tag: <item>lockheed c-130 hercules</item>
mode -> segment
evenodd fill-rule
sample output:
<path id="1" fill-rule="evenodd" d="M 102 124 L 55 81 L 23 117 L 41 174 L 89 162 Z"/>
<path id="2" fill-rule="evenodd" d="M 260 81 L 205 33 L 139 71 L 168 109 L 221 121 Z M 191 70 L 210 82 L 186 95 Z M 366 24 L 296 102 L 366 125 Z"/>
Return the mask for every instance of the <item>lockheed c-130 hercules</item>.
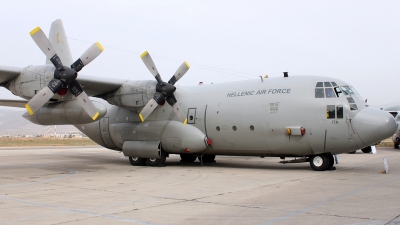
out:
<path id="1" fill-rule="evenodd" d="M 27 100 L 0 100 L 0 106 L 26 107 L 28 112 L 23 115 L 27 120 L 40 125 L 53 125 L 72 124 L 98 144 L 112 150 L 121 151 L 128 157 L 131 164 L 137 166 L 143 165 L 156 166 L 165 165 L 166 158 L 171 154 L 179 154 L 183 162 L 193 162 L 198 158 L 205 162 L 213 162 L 216 155 L 274 157 L 294 157 L 299 160 L 310 162 L 311 167 L 315 170 L 322 171 L 333 167 L 335 154 L 347 153 L 373 144 L 393 135 L 397 126 L 392 115 L 382 110 L 366 107 L 361 97 L 351 85 L 338 79 L 318 76 L 298 76 L 290 77 L 286 74 L 282 77 L 213 84 L 184 87 L 174 85 L 189 70 L 189 64 L 184 62 L 167 83 L 163 80 L 148 52 L 142 53 L 141 58 L 156 80 L 134 80 L 122 81 L 117 79 L 76 74 L 103 51 L 103 47 L 98 43 L 93 44 L 79 59 L 73 62 L 65 32 L 61 21 L 57 20 L 51 25 L 49 40 L 40 28 L 33 29 L 30 34 L 35 42 L 47 57 L 47 64 L 20 68 L 0 66 L 0 84 L 14 94 Z M 90 100 L 88 96 L 100 98 L 107 101 Z"/>

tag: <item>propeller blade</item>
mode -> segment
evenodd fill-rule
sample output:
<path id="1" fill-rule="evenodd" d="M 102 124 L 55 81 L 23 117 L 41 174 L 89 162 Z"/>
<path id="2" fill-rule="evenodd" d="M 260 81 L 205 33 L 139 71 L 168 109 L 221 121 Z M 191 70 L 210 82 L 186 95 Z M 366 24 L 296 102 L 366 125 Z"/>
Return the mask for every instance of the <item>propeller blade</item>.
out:
<path id="1" fill-rule="evenodd" d="M 141 111 L 139 114 L 139 118 L 140 118 L 143 123 L 144 121 L 154 110 L 158 105 L 158 104 L 154 98 L 152 98 L 145 106 Z"/>
<path id="2" fill-rule="evenodd" d="M 166 100 L 172 107 L 179 120 L 180 121 L 184 124 L 187 124 L 187 118 L 184 113 L 181 109 L 179 105 L 178 103 L 177 105 L 177 101 L 174 95 L 172 94 L 166 98 Z"/>
<path id="3" fill-rule="evenodd" d="M 49 40 L 40 27 L 37 27 L 30 32 L 31 37 L 46 56 L 52 62 L 55 67 L 59 70 L 63 67 L 63 65 L 60 58 L 59 58 Z"/>
<path id="4" fill-rule="evenodd" d="M 79 72 L 83 67 L 87 65 L 92 61 L 104 51 L 104 49 L 100 43 L 99 42 L 95 42 L 97 43 L 92 44 L 82 55 L 79 59 L 74 62 L 71 66 L 76 72 Z"/>
<path id="5" fill-rule="evenodd" d="M 140 55 L 142 56 L 140 56 L 142 60 L 148 69 L 156 79 L 159 84 L 162 85 L 163 83 L 163 82 L 155 65 L 153 60 L 152 59 L 150 55 L 146 50 L 145 52 Z"/>
<path id="6" fill-rule="evenodd" d="M 87 95 L 83 90 L 80 84 L 76 81 L 72 83 L 71 83 L 69 87 L 70 92 L 75 96 L 80 104 L 88 114 L 93 120 L 96 120 L 99 115 L 99 113 L 97 109 Z"/>
<path id="7" fill-rule="evenodd" d="M 48 101 L 56 92 L 62 88 L 62 83 L 59 79 L 54 79 L 50 81 L 48 85 L 39 91 L 25 106 L 29 114 L 32 115 Z"/>
<path id="8" fill-rule="evenodd" d="M 190 66 L 188 63 L 189 62 L 184 61 L 181 65 L 177 70 L 170 80 L 167 82 L 173 85 L 189 70 Z"/>

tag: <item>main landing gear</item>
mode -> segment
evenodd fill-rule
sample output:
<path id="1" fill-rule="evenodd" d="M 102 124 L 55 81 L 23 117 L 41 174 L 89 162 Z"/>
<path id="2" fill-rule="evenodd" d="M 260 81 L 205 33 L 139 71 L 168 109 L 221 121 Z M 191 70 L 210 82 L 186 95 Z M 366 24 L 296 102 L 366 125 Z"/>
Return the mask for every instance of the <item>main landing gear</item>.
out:
<path id="1" fill-rule="evenodd" d="M 329 153 L 325 154 L 314 155 L 309 158 L 310 162 L 310 166 L 316 171 L 320 171 L 331 170 L 335 167 L 333 167 L 335 161 L 333 155 Z"/>
<path id="2" fill-rule="evenodd" d="M 161 150 L 161 153 L 160 158 L 145 158 L 133 157 L 129 157 L 129 160 L 132 166 L 144 166 L 146 165 L 154 167 L 161 167 L 165 166 L 166 156 L 167 158 L 167 153 L 163 150 Z"/>
<path id="3" fill-rule="evenodd" d="M 160 158 L 149 158 L 129 157 L 129 162 L 130 162 L 132 166 L 145 166 L 160 167 L 165 166 L 166 156 L 167 158 L 167 153 L 163 150 L 161 150 L 161 154 Z M 205 163 L 215 163 L 215 155 L 207 155 L 199 156 L 188 154 L 180 154 L 181 160 L 181 162 L 191 163 L 195 161 L 198 158 L 200 162 Z"/>

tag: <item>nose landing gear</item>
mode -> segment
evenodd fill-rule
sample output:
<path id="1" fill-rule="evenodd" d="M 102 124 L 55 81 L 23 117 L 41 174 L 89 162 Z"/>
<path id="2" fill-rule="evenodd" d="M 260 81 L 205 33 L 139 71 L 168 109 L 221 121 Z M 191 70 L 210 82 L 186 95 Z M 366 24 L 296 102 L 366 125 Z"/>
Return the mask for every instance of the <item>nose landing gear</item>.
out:
<path id="1" fill-rule="evenodd" d="M 316 171 L 321 171 L 330 170 L 334 168 L 333 166 L 335 161 L 333 155 L 329 153 L 325 153 L 327 154 L 322 154 L 314 155 L 309 158 L 310 162 L 310 166 Z"/>

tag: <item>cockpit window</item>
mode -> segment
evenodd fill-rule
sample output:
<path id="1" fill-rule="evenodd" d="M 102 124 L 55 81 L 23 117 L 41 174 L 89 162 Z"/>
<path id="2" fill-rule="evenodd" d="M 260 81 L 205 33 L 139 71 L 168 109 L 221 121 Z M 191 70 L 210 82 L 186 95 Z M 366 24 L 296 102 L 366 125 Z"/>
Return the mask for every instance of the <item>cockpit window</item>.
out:
<path id="1" fill-rule="evenodd" d="M 334 87 L 338 86 L 335 82 L 331 82 Z"/>
<path id="2" fill-rule="evenodd" d="M 334 98 L 339 97 L 339 94 L 334 90 L 333 85 L 334 82 L 317 82 L 315 90 L 315 98 Z"/>
<path id="3" fill-rule="evenodd" d="M 324 98 L 325 97 L 324 94 L 324 88 L 316 88 L 315 91 L 315 98 Z"/>
<path id="4" fill-rule="evenodd" d="M 353 110 L 358 110 L 358 108 L 356 104 L 350 104 L 350 109 Z"/>
<path id="5" fill-rule="evenodd" d="M 336 109 L 337 115 L 336 113 L 336 118 L 341 119 L 343 119 L 343 106 L 342 105 L 338 105 L 337 107 L 336 105 Z"/>
<path id="6" fill-rule="evenodd" d="M 326 116 L 327 119 L 335 119 L 335 105 L 327 105 Z"/>
<path id="7" fill-rule="evenodd" d="M 350 90 L 351 89 L 354 94 L 359 94 L 353 86 L 349 86 Z"/>
<path id="8" fill-rule="evenodd" d="M 350 95 L 355 94 L 357 93 L 354 88 L 353 88 L 350 86 L 342 86 L 340 87 L 342 91 L 345 95 Z"/>
<path id="9" fill-rule="evenodd" d="M 333 88 L 325 88 L 326 99 L 327 98 L 335 98 L 336 96 L 334 91 Z"/>
<path id="10" fill-rule="evenodd" d="M 347 99 L 349 103 L 355 103 L 354 99 L 352 97 L 348 97 Z"/>
<path id="11" fill-rule="evenodd" d="M 350 104 L 350 109 L 353 110 L 358 110 L 358 108 L 356 104 L 355 103 L 354 99 L 351 97 L 347 97 L 347 100 Z"/>

